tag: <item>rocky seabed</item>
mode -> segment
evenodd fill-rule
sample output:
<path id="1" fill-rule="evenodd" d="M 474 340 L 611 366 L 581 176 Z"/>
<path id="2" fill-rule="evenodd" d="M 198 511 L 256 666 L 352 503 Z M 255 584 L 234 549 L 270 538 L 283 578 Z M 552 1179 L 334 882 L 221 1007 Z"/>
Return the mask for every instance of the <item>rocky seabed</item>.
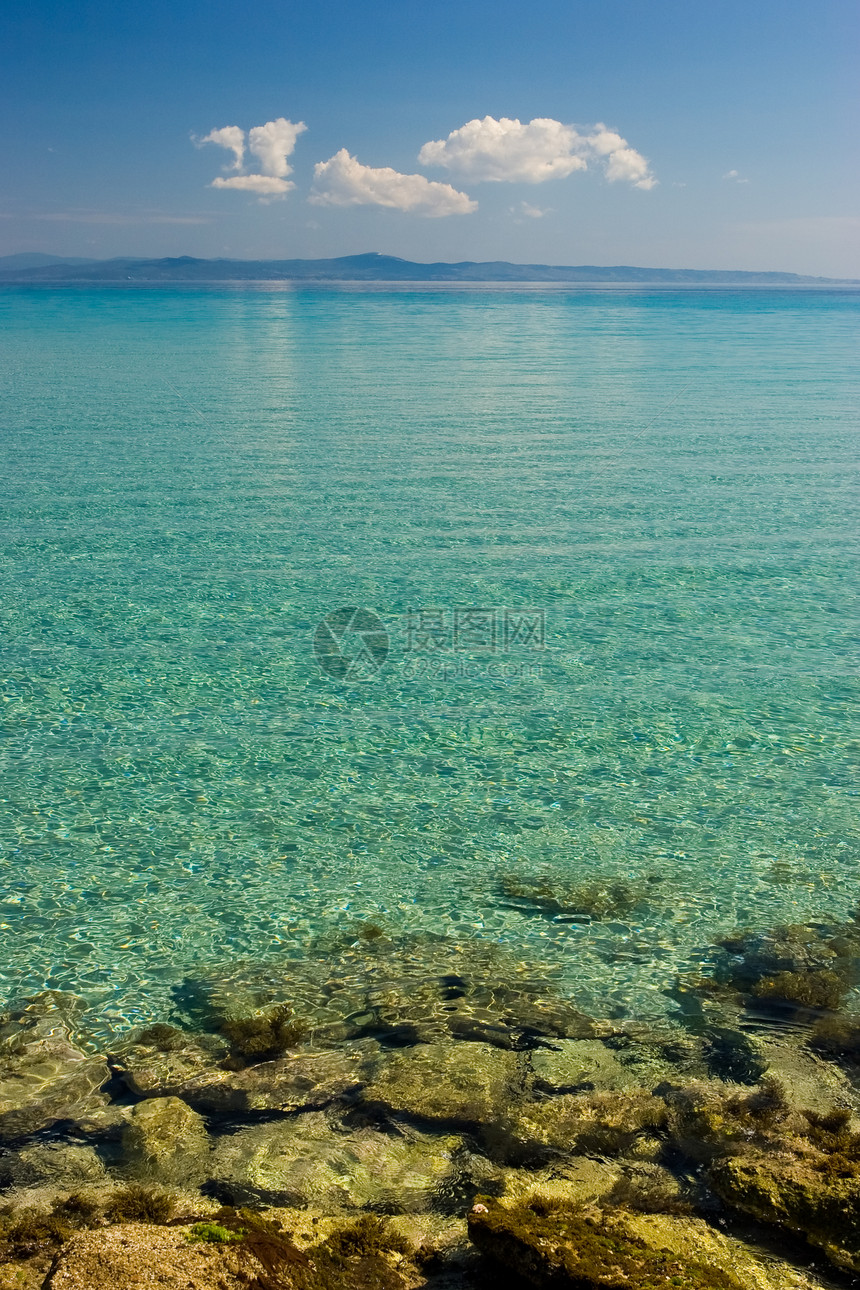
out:
<path id="1" fill-rule="evenodd" d="M 860 1028 L 848 1008 L 860 933 L 852 923 L 739 932 L 715 949 L 712 973 L 676 985 L 677 1018 L 662 1025 L 590 1018 L 495 947 L 427 938 L 401 942 L 373 927 L 305 962 L 240 965 L 181 984 L 172 1021 L 120 1036 L 106 1053 L 86 1035 L 84 1001 L 51 990 L 20 1002 L 0 1024 L 0 1290 L 154 1287 L 188 1290 L 462 1287 L 663 1287 L 792 1290 L 855 1285 L 860 1277 L 860 1105 L 855 1066 Z"/>

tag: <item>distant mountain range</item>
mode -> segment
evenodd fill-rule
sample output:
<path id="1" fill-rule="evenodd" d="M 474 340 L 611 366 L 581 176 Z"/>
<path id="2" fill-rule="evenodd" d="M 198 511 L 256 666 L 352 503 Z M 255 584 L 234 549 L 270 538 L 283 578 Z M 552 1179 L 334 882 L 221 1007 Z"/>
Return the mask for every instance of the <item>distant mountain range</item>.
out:
<path id="1" fill-rule="evenodd" d="M 504 262 L 417 263 L 377 252 L 331 259 L 250 260 L 206 259 L 187 257 L 153 259 L 133 258 L 94 260 L 54 257 L 37 252 L 0 257 L 0 284 L 29 283 L 203 283 L 249 281 L 361 282 L 560 283 L 795 285 L 860 285 L 856 281 L 815 277 L 783 272 L 649 268 L 630 266 L 577 266 L 523 265 Z"/>

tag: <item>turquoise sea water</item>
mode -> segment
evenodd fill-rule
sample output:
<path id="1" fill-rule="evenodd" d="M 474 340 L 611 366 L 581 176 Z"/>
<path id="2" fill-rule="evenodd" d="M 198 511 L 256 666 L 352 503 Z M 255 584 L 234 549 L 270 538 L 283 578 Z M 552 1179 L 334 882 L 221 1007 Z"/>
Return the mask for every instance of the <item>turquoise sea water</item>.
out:
<path id="1" fill-rule="evenodd" d="M 301 953 L 370 919 L 388 929 L 497 941 L 600 1015 L 660 1015 L 676 973 L 705 961 L 712 937 L 735 926 L 848 913 L 860 898 L 858 671 L 857 348 L 860 294 L 839 290 L 297 289 L 263 287 L 7 289 L 0 293 L 3 529 L 0 569 L 0 993 L 10 999 L 48 985 L 85 995 L 101 1030 L 170 1015 L 173 986 L 197 968 Z M 510 875 L 622 876 L 648 888 L 644 902 L 620 921 L 566 923 L 506 898 L 500 883 Z M 389 641 L 341 680 L 320 670 L 313 648 L 318 622 L 343 606 L 375 611 Z M 363 644 L 354 634 L 341 641 L 348 663 Z"/>

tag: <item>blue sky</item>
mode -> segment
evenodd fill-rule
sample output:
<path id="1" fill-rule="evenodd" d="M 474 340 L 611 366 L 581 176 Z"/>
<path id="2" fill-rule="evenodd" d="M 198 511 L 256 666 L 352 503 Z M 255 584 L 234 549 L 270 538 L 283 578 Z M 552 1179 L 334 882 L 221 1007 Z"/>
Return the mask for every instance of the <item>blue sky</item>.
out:
<path id="1" fill-rule="evenodd" d="M 425 0 L 421 5 L 331 0 L 311 4 L 164 0 L 126 7 L 113 0 L 66 4 L 35 0 L 12 13 L 0 42 L 0 88 L 7 140 L 0 205 L 0 254 L 35 249 L 70 255 L 329 256 L 377 250 L 418 260 L 509 259 L 516 261 L 771 269 L 860 278 L 856 75 L 860 11 L 855 0 L 718 0 L 513 3 L 509 0 Z M 242 161 L 227 147 L 199 141 L 225 126 L 241 132 Z"/>

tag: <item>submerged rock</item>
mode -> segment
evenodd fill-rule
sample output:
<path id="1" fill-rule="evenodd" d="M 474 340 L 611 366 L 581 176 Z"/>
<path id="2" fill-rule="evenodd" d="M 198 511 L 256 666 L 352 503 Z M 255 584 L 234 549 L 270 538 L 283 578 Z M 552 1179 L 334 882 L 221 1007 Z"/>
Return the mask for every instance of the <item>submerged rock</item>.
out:
<path id="1" fill-rule="evenodd" d="M 281 1058 L 247 1065 L 227 1060 L 230 1050 L 222 1040 L 206 1035 L 195 1036 L 174 1032 L 180 1038 L 153 1042 L 146 1033 L 118 1051 L 111 1058 L 114 1072 L 120 1076 L 133 1094 L 146 1098 L 176 1097 L 196 1109 L 209 1114 L 232 1116 L 257 1111 L 289 1111 L 324 1105 L 359 1085 L 376 1053 L 375 1045 L 356 1043 L 344 1047 L 315 1050 L 303 1048 Z"/>
<path id="2" fill-rule="evenodd" d="M 560 1093 L 586 1089 L 619 1090 L 637 1086 L 639 1082 L 633 1074 L 601 1040 L 559 1040 L 551 1047 L 537 1049 L 530 1055 L 535 1087 L 546 1092 Z"/>
<path id="3" fill-rule="evenodd" d="M 229 1052 L 228 1045 L 222 1040 L 211 1035 L 187 1033 L 165 1025 L 155 1025 L 141 1032 L 112 1052 L 109 1059 L 113 1072 L 120 1076 L 131 1092 L 138 1097 L 178 1096 L 189 1082 L 219 1066 Z"/>
<path id="4" fill-rule="evenodd" d="M 389 1052 L 363 1093 L 364 1104 L 378 1107 L 396 1116 L 454 1126 L 483 1128 L 510 1117 L 514 1101 L 524 1088 L 527 1070 L 519 1054 L 499 1050 L 483 1043 L 450 1042 L 446 1044 L 420 1044 L 410 1048 Z"/>
<path id="5" fill-rule="evenodd" d="M 749 1283 L 740 1279 L 726 1262 L 722 1266 L 688 1235 L 687 1253 L 674 1253 L 661 1242 L 659 1233 L 635 1227 L 623 1211 L 575 1206 L 558 1201 L 535 1198 L 528 1204 L 509 1207 L 483 1196 L 469 1214 L 469 1234 L 474 1243 L 501 1270 L 513 1272 L 535 1287 L 567 1287 L 572 1290 L 648 1290 L 675 1285 L 690 1290 L 749 1290 Z"/>
<path id="6" fill-rule="evenodd" d="M 717 946 L 713 977 L 684 978 L 679 984 L 681 992 L 717 1001 L 728 999 L 755 1009 L 789 1017 L 839 1009 L 850 987 L 860 982 L 860 922 L 856 916 L 844 922 L 780 925 L 765 931 L 742 929 L 720 939 Z"/>
<path id="7" fill-rule="evenodd" d="M 771 1076 L 756 1090 L 706 1083 L 672 1091 L 667 1097 L 669 1109 L 668 1129 L 674 1145 L 690 1160 L 705 1166 L 704 1181 L 727 1205 L 758 1220 L 805 1236 L 812 1244 L 822 1247 L 830 1260 L 839 1267 L 860 1272 L 860 1135 L 848 1107 L 819 1111 L 793 1107 L 782 1084 Z"/>
<path id="8" fill-rule="evenodd" d="M 510 958 L 496 945 L 480 940 L 461 942 L 426 935 L 396 938 L 366 935 L 361 924 L 352 933 L 319 942 L 303 961 L 241 965 L 185 983 L 176 998 L 195 1023 L 227 1037 L 241 1049 L 248 1039 L 289 1049 L 303 1032 L 314 1047 L 334 1046 L 352 1038 L 371 1038 L 390 1045 L 443 1042 L 454 1036 L 510 1049 L 526 1048 L 546 1037 L 585 1037 L 593 1033 L 593 1024 L 529 965 Z"/>
<path id="9" fill-rule="evenodd" d="M 61 1121 L 71 1121 L 107 1107 L 108 1099 L 100 1090 L 110 1073 L 103 1058 L 85 1052 L 72 1038 L 77 1007 L 75 997 L 49 991 L 32 999 L 6 1017 L 0 1028 L 0 1139 L 12 1139 L 32 1134 Z"/>
<path id="10" fill-rule="evenodd" d="M 765 1223 L 774 1224 L 800 1234 L 822 1249 L 835 1266 L 855 1272 L 860 1271 L 860 1177 L 847 1171 L 847 1176 L 839 1176 L 838 1166 L 832 1173 L 817 1166 L 813 1160 L 777 1156 L 769 1152 L 722 1158 L 711 1165 L 708 1176 L 711 1188 L 731 1206 Z"/>
<path id="11" fill-rule="evenodd" d="M 160 1183 L 190 1185 L 205 1174 L 210 1150 L 210 1144 L 203 1119 L 184 1102 L 174 1096 L 143 1101 L 132 1109 L 122 1140 L 124 1168 L 132 1176 Z"/>
<path id="12" fill-rule="evenodd" d="M 648 892 L 647 884 L 618 877 L 606 876 L 572 883 L 551 869 L 535 874 L 529 874 L 516 871 L 503 874 L 500 881 L 502 893 L 517 904 L 557 917 L 580 918 L 584 921 L 609 919 L 623 917 L 645 903 Z"/>
<path id="13" fill-rule="evenodd" d="M 423 1135 L 409 1129 L 386 1133 L 370 1127 L 348 1129 L 331 1121 L 324 1113 L 306 1113 L 293 1119 L 252 1127 L 221 1138 L 212 1161 L 210 1188 L 232 1204 L 308 1205 L 329 1210 L 367 1208 L 390 1214 L 424 1212 L 432 1207 L 444 1212 L 461 1211 L 478 1187 L 490 1185 L 495 1174 L 488 1162 L 471 1154 L 460 1135 Z"/>
<path id="14" fill-rule="evenodd" d="M 541 1148 L 554 1155 L 582 1153 L 615 1156 L 632 1150 L 640 1137 L 651 1139 L 666 1124 L 667 1114 L 665 1103 L 645 1089 L 633 1089 L 625 1091 L 561 1095 L 518 1104 L 508 1126 L 511 1136 L 520 1142 L 525 1150 Z"/>
<path id="15" fill-rule="evenodd" d="M 322 1107 L 358 1088 L 366 1076 L 368 1063 L 375 1055 L 375 1050 L 354 1044 L 345 1050 L 300 1051 L 291 1056 L 249 1067 L 239 1071 L 217 1069 L 208 1071 L 188 1081 L 178 1089 L 177 1096 L 194 1108 L 208 1114 L 235 1117 L 252 1112 L 269 1111 L 287 1112 Z"/>
<path id="16" fill-rule="evenodd" d="M 103 1181 L 106 1175 L 104 1162 L 92 1147 L 60 1142 L 36 1142 L 0 1157 L 0 1183 L 3 1187 L 28 1188 L 47 1186 L 58 1188 L 74 1188 Z"/>

